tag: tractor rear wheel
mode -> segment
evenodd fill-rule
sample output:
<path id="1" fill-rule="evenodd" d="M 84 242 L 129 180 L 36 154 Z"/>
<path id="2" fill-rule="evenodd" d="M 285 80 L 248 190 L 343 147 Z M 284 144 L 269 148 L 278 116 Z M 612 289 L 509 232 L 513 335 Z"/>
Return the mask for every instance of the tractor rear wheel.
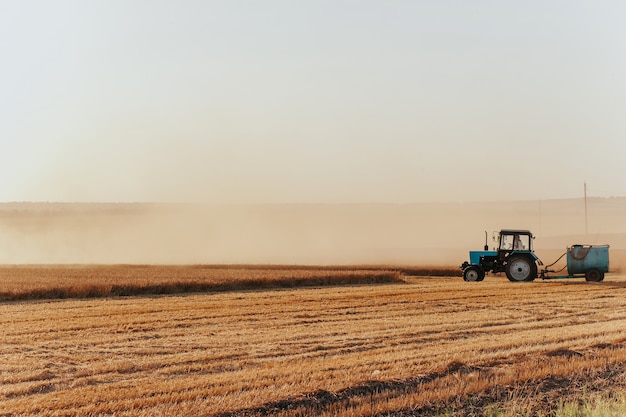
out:
<path id="1" fill-rule="evenodd" d="M 470 266 L 463 271 L 463 275 L 464 281 L 472 282 L 476 282 L 481 281 L 485 278 L 485 273 L 483 269 L 477 266 Z"/>
<path id="2" fill-rule="evenodd" d="M 586 271 L 585 276 L 586 281 L 591 282 L 601 282 L 604 278 L 604 273 L 598 269 L 589 269 L 591 270 Z"/>
<path id="3" fill-rule="evenodd" d="M 518 282 L 533 281 L 537 275 L 537 266 L 529 257 L 523 256 L 514 256 L 508 260 L 505 271 L 507 278 L 512 282 Z"/>

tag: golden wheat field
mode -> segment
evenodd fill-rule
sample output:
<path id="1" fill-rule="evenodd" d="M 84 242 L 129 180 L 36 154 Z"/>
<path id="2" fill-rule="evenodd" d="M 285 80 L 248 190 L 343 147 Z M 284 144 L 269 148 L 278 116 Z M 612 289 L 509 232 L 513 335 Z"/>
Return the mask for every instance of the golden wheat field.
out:
<path id="1" fill-rule="evenodd" d="M 490 277 L 479 283 L 465 283 L 460 277 L 412 276 L 388 268 L 355 268 L 352 276 L 392 276 L 391 282 L 374 282 L 312 282 L 312 287 L 273 288 L 229 287 L 214 291 L 122 296 L 102 290 L 124 282 L 145 285 L 162 284 L 168 280 L 199 282 L 212 271 L 226 281 L 246 278 L 262 282 L 306 276 L 325 277 L 349 274 L 350 269 L 237 268 L 165 267 L 153 266 L 27 267 L 1 267 L 2 292 L 25 295 L 0 302 L 0 319 L 3 335 L 0 347 L 0 416 L 49 416 L 262 416 L 348 416 L 483 415 L 488 409 L 519 410 L 536 416 L 584 393 L 597 392 L 609 397 L 626 389 L 626 278 L 608 275 L 603 283 L 588 283 L 583 280 L 539 281 L 514 285 L 503 277 Z M 104 281 L 99 293 L 82 293 L 76 289 Z M 64 289 L 68 292 L 45 292 L 45 288 Z M 55 299 L 54 294 L 79 297 Z"/>

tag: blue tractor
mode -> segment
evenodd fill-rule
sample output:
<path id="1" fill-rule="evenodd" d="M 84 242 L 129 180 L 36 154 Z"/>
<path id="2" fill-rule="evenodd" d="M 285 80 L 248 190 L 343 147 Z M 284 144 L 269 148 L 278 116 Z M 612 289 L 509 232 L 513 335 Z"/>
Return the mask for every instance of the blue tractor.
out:
<path id="1" fill-rule="evenodd" d="M 465 261 L 461 266 L 464 281 L 482 281 L 487 272 L 497 273 L 504 272 L 509 280 L 513 282 L 522 282 L 533 281 L 538 275 L 538 265 L 544 265 L 532 249 L 533 236 L 531 232 L 526 230 L 502 229 L 495 240 L 499 243 L 497 250 L 489 250 L 487 242 L 487 232 L 485 232 L 485 245 L 483 251 L 469 251 L 470 261 Z"/>

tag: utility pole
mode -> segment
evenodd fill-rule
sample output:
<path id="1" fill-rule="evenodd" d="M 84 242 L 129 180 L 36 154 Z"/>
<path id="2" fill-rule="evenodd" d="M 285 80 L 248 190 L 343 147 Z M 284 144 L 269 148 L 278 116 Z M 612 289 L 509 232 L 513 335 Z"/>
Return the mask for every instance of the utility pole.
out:
<path id="1" fill-rule="evenodd" d="M 541 238 L 542 234 L 542 202 L 541 200 L 542 199 L 538 200 L 538 211 L 539 229 L 539 235 Z"/>
<path id="2" fill-rule="evenodd" d="M 587 181 L 586 181 L 582 184 L 584 184 L 585 202 L 585 237 L 588 233 L 587 224 Z"/>

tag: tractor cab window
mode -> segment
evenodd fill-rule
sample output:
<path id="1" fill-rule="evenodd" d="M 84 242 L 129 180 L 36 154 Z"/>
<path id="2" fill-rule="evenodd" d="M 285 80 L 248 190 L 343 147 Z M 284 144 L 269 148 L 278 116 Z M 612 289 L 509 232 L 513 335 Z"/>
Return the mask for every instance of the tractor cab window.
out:
<path id="1" fill-rule="evenodd" d="M 514 235 L 503 235 L 501 236 L 500 245 L 500 249 L 503 250 L 513 250 L 513 239 Z"/>
<path id="2" fill-rule="evenodd" d="M 500 250 L 530 250 L 530 236 L 522 234 L 502 234 L 500 242 Z"/>

